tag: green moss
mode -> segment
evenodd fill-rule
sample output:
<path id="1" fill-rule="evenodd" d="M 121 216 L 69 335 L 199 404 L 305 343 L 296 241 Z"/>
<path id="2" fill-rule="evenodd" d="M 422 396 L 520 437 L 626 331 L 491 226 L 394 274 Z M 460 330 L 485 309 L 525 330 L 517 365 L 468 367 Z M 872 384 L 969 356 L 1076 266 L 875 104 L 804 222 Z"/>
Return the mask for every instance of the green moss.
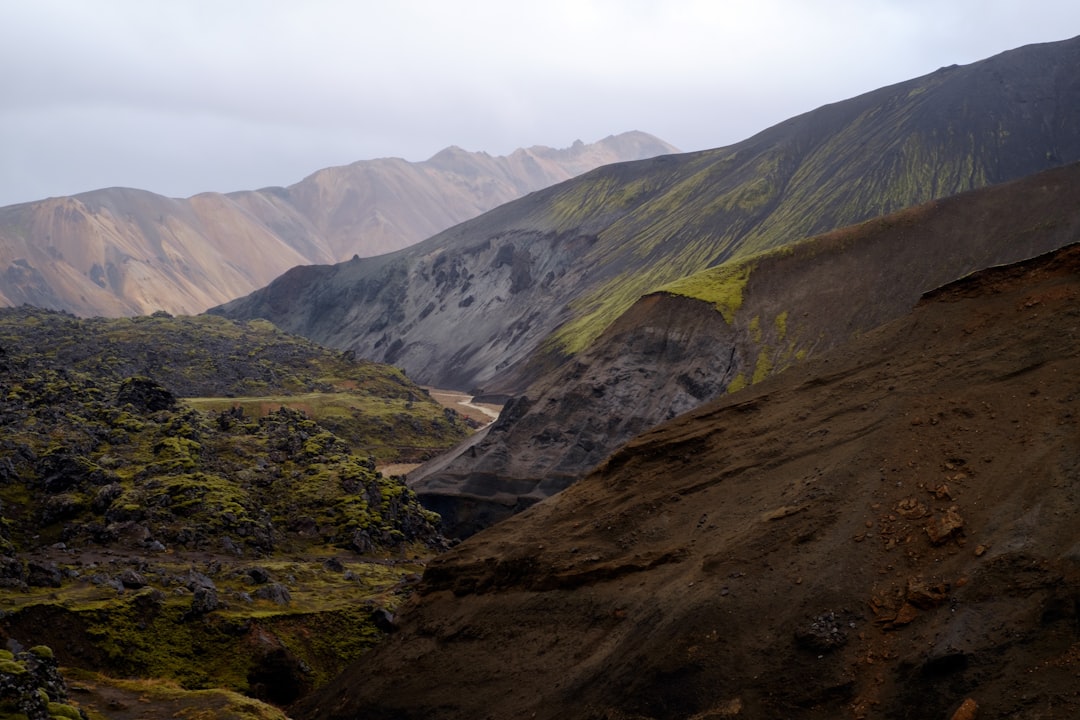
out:
<path id="1" fill-rule="evenodd" d="M 305 659 L 312 671 L 312 678 L 314 686 L 322 686 L 338 675 L 346 666 L 376 645 L 386 635 L 374 625 L 370 609 L 355 607 L 336 611 L 304 616 L 281 616 L 268 623 L 276 635 L 292 653 Z M 340 628 L 348 628 L 349 632 L 341 632 Z"/>
<path id="2" fill-rule="evenodd" d="M 288 720 L 285 714 L 273 706 L 232 691 L 223 689 L 187 690 L 168 680 L 120 679 L 73 668 L 64 672 L 85 686 L 112 688 L 161 713 L 161 716 L 189 718 L 193 720 L 206 720 L 210 718 L 227 718 L 231 720 Z M 90 720 L 106 720 L 105 716 L 90 712 Z"/>
<path id="3" fill-rule="evenodd" d="M 762 333 L 760 321 L 760 316 L 754 316 L 749 323 L 748 330 L 752 339 L 756 343 L 760 343 L 762 340 Z"/>
<path id="4" fill-rule="evenodd" d="M 54 659 L 54 653 L 50 647 L 42 645 L 38 645 L 30 648 L 29 652 L 37 657 L 47 659 Z"/>
<path id="5" fill-rule="evenodd" d="M 729 324 L 733 322 L 735 314 L 742 306 L 744 292 L 754 266 L 750 261 L 745 263 L 729 263 L 703 271 L 664 286 L 661 290 L 667 293 L 695 298 L 711 303 L 722 315 Z"/>
<path id="6" fill-rule="evenodd" d="M 20 675 L 28 672 L 23 664 L 13 660 L 0 660 L 0 673 L 4 673 L 12 675 Z"/>
<path id="7" fill-rule="evenodd" d="M 727 388 L 727 393 L 734 393 L 746 387 L 747 383 L 744 373 L 739 373 L 729 384 Z"/>
<path id="8" fill-rule="evenodd" d="M 48 702 L 47 707 L 49 715 L 53 718 L 65 718 L 73 720 L 82 720 L 82 717 L 78 709 L 70 705 L 54 702 Z"/>
<path id="9" fill-rule="evenodd" d="M 242 690 L 247 689 L 247 674 L 252 659 L 235 652 L 235 638 L 221 622 L 190 622 L 185 618 L 186 606 L 182 602 L 166 604 L 159 609 L 147 610 L 130 601 L 110 605 L 87 614 L 87 632 L 93 643 L 105 656 L 106 666 L 114 672 L 132 676 L 170 678 L 187 688 L 226 687 Z"/>
<path id="10" fill-rule="evenodd" d="M 778 341 L 781 341 L 785 339 L 787 332 L 788 311 L 784 311 L 777 315 L 774 321 L 774 326 Z"/>
<path id="11" fill-rule="evenodd" d="M 773 368 L 773 362 L 770 348 L 766 346 L 761 348 L 758 354 L 752 379 L 753 384 L 760 382 L 769 376 Z"/>

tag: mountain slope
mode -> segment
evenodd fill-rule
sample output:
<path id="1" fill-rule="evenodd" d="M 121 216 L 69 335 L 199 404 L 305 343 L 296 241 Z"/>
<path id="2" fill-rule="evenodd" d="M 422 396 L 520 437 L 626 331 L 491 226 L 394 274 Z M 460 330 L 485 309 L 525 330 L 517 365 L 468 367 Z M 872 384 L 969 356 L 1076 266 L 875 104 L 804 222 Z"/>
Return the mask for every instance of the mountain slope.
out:
<path id="1" fill-rule="evenodd" d="M 413 377 L 432 385 L 514 394 L 547 369 L 583 349 L 642 295 L 696 271 L 938 197 L 1016 178 L 1080 158 L 1080 79 L 1073 71 L 1080 61 L 1080 38 L 1062 42 L 1024 47 L 968 66 L 949 68 L 801 115 L 728 148 L 608 166 L 513 202 L 396 254 L 330 266 L 294 269 L 264 289 L 213 311 L 239 318 L 264 317 L 293 332 L 403 367 Z"/>
<path id="2" fill-rule="evenodd" d="M 672 146 L 644 133 L 632 132 L 561 150 L 539 147 L 518 150 L 504 158 L 450 148 L 419 164 L 388 158 L 322 170 L 289 187 L 227 194 L 206 193 L 187 199 L 169 199 L 144 191 L 116 188 L 0 208 L 0 305 L 30 304 L 88 315 L 116 316 L 148 313 L 160 309 L 179 314 L 193 314 L 261 287 L 293 266 L 378 254 L 404 247 L 502 203 L 606 163 L 676 151 Z"/>
<path id="3" fill-rule="evenodd" d="M 571 362 L 541 378 L 510 404 L 498 421 L 453 451 L 410 473 L 409 482 L 426 506 L 441 514 L 444 534 L 466 536 L 570 485 L 631 437 L 728 391 L 760 380 L 910 311 L 922 293 L 983 267 L 1018 261 L 1080 240 L 1080 163 L 1019 180 L 939 200 L 699 273 L 642 298 Z"/>
<path id="4" fill-rule="evenodd" d="M 877 718 L 900 719 L 974 717 L 1073 718 L 1080 710 L 1076 693 L 1080 531 L 1073 521 L 1080 455 L 1077 337 L 1080 332 L 1080 248 L 1072 246 L 1051 256 L 980 273 L 928 295 L 915 312 L 826 355 L 671 421 L 627 444 L 578 485 L 466 541 L 428 567 L 418 596 L 401 616 L 401 631 L 290 713 L 297 718 L 460 718 L 493 717 L 664 719 L 696 717 Z"/>

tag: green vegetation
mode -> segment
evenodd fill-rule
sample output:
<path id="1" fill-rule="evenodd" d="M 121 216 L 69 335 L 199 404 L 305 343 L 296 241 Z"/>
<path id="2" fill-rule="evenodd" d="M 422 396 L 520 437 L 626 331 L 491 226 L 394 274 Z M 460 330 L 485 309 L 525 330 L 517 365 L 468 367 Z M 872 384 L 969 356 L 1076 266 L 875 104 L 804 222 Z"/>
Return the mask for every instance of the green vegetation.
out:
<path id="1" fill-rule="evenodd" d="M 280 709 L 233 691 L 221 689 L 191 690 L 183 688 L 174 682 L 165 680 L 118 679 L 79 669 L 70 669 L 65 672 L 85 693 L 91 693 L 95 696 L 108 693 L 110 697 L 120 696 L 159 710 L 162 717 L 201 718 L 213 718 L 217 720 L 289 720 Z M 108 715 L 101 713 L 84 700 L 82 708 L 91 720 L 108 720 Z M 108 702 L 102 702 L 104 706 L 108 709 Z"/>
<path id="2" fill-rule="evenodd" d="M 24 551 L 57 541 L 70 545 L 113 544 L 134 527 L 146 540 L 189 549 L 216 549 L 226 538 L 261 554 L 311 539 L 362 552 L 412 541 L 437 542 L 436 516 L 422 509 L 400 480 L 375 473 L 373 460 L 351 454 L 348 444 L 299 411 L 283 408 L 254 419 L 235 409 L 215 414 L 199 412 L 180 403 L 154 411 L 120 403 L 121 391 L 71 372 L 44 371 L 22 376 L 17 367 L 0 381 L 0 409 L 5 435 L 0 461 L 6 470 L 0 489 L 8 541 Z M 143 379 L 146 394 L 167 391 Z M 47 402 L 27 402 L 24 397 L 50 398 Z"/>
<path id="3" fill-rule="evenodd" d="M 928 126 L 924 108 L 941 79 L 925 78 L 898 86 L 891 98 L 859 98 L 795 119 L 739 144 L 650 165 L 602 168 L 554 191 L 544 213 L 534 220 L 561 233 L 587 234 L 595 239 L 585 261 L 593 270 L 592 287 L 571 304 L 572 316 L 547 340 L 545 351 L 567 357 L 583 350 L 640 297 L 659 290 L 696 297 L 719 293 L 714 300 L 727 318 L 739 301 L 738 282 L 723 290 L 723 284 L 696 279 L 696 273 L 717 273 L 716 281 L 739 276 L 747 259 L 819 234 L 1005 179 L 993 173 L 1002 145 L 1027 132 L 1027 121 L 1016 116 L 974 116 L 954 124 L 966 130 Z"/>
<path id="4" fill-rule="evenodd" d="M 742 305 L 744 291 L 754 267 L 752 262 L 727 264 L 712 268 L 679 280 L 663 287 L 662 292 L 694 298 L 713 304 L 729 324 L 734 321 L 735 314 Z"/>
<path id="5" fill-rule="evenodd" d="M 219 318 L 78 319 L 69 315 L 24 307 L 0 313 L 0 631 L 23 642 L 48 643 L 60 661 L 119 676 L 165 680 L 186 691 L 222 688 L 284 703 L 325 682 L 384 635 L 379 613 L 391 614 L 431 554 L 444 546 L 436 515 L 421 507 L 402 479 L 377 473 L 375 461 L 430 455 L 467 434 L 467 425 L 393 368 L 360 362 L 280 333 L 263 321 L 241 325 Z M 22 672 L 20 660 L 9 653 L 0 662 L 12 677 Z M 52 651 L 40 644 L 27 655 L 52 662 Z M 175 702 L 200 705 L 198 696 L 186 695 Z M 242 394 L 256 385 L 263 394 L 250 399 Z M 204 395 L 189 402 L 180 397 L 195 391 Z M 60 718 L 66 711 L 58 704 L 48 711 Z M 235 717 L 272 717 L 236 711 Z"/>
<path id="6" fill-rule="evenodd" d="M 773 369 L 773 359 L 771 355 L 771 350 L 767 345 L 760 348 L 757 358 L 753 375 L 751 381 L 754 384 L 760 382 L 770 375 Z"/>
<path id="7" fill-rule="evenodd" d="M 783 311 L 777 315 L 774 321 L 774 327 L 777 335 L 777 339 L 781 341 L 785 339 L 787 334 L 787 327 L 788 311 Z"/>
<path id="8" fill-rule="evenodd" d="M 425 460 L 462 440 L 472 429 L 465 419 L 439 405 L 395 367 L 353 359 L 351 353 L 328 350 L 305 339 L 283 333 L 263 319 L 240 324 L 217 316 L 175 317 L 160 312 L 148 317 L 80 319 L 65 313 L 26 308 L 0 309 L 0 346 L 17 350 L 27 369 L 82 374 L 96 382 L 118 383 L 134 376 L 147 377 L 200 409 L 223 411 L 239 406 L 253 419 L 284 406 L 300 409 L 347 442 L 352 451 L 385 462 L 415 462 Z"/>
<path id="9" fill-rule="evenodd" d="M 67 687 L 59 673 L 51 649 L 45 646 L 36 646 L 28 651 L 16 654 L 5 650 L 0 658 L 0 718 L 8 719 L 47 718 L 51 720 L 83 720 L 79 709 L 68 703 Z"/>

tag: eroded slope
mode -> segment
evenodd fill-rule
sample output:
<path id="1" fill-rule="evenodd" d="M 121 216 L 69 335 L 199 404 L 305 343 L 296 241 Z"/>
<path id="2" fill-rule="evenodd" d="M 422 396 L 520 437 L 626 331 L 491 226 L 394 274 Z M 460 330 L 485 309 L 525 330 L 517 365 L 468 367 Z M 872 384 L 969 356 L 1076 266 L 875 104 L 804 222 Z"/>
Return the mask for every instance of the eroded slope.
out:
<path id="1" fill-rule="evenodd" d="M 1080 709 L 1076 693 L 1080 530 L 1073 521 L 1080 467 L 1080 364 L 1075 349 L 1080 330 L 1080 250 L 1074 247 L 1016 266 L 990 270 L 930 295 L 916 311 L 828 355 L 684 415 L 630 442 L 580 483 L 463 543 L 431 565 L 398 634 L 293 713 L 300 718 L 685 718 L 689 717 L 898 718 L 949 717 L 966 701 L 981 717 L 1072 718 Z"/>
<path id="2" fill-rule="evenodd" d="M 426 505 L 442 514 L 444 532 L 463 537 L 568 486 L 632 436 L 727 392 L 766 378 L 802 359 L 809 358 L 910 310 L 924 292 L 982 267 L 1020 260 L 1080 240 L 1080 165 L 1071 165 L 1018 181 L 936 201 L 691 276 L 641 299 L 584 352 L 540 380 L 513 401 L 486 433 L 410 474 L 409 481 Z"/>

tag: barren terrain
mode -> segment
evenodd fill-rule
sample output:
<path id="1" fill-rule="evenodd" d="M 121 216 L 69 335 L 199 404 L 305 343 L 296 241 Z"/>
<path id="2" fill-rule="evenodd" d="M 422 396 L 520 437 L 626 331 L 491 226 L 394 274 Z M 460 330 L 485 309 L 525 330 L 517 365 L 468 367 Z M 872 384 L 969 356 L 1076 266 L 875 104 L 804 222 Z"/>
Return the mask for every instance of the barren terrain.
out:
<path id="1" fill-rule="evenodd" d="M 401 616 L 401 630 L 329 686 L 292 710 L 300 718 L 889 718 L 949 718 L 965 704 L 979 718 L 1075 718 L 1080 712 L 1080 532 L 1074 518 L 1080 483 L 1080 248 L 1073 246 L 1050 257 L 987 271 L 933 293 L 912 313 L 830 354 L 678 418 L 632 441 L 577 485 L 473 537 L 428 565 L 419 593 Z"/>

